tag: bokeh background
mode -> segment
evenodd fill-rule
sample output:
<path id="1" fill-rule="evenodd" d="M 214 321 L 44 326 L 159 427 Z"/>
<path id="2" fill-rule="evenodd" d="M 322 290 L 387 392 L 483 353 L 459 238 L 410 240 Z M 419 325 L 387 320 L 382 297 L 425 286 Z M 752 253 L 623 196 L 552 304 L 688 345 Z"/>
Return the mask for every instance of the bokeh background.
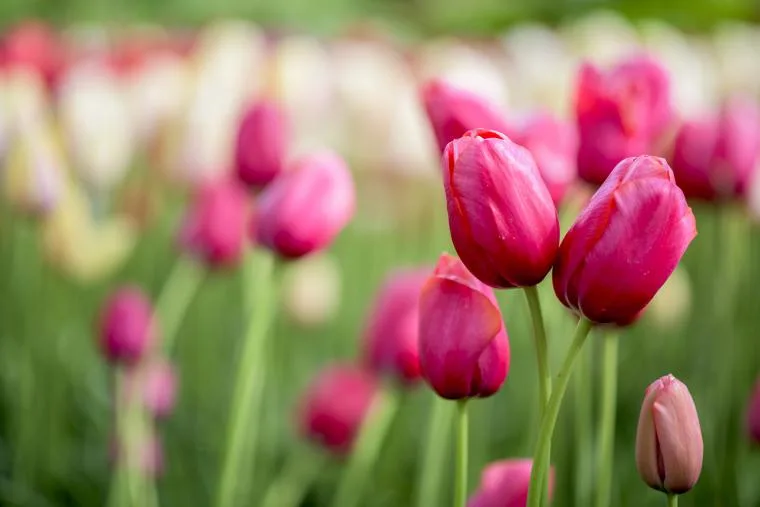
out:
<path id="1" fill-rule="evenodd" d="M 138 284 L 156 301 L 179 256 L 175 238 L 190 190 L 201 178 L 228 170 L 239 115 L 249 101 L 266 94 L 284 103 L 295 127 L 294 154 L 327 145 L 346 157 L 357 181 L 358 215 L 328 251 L 285 266 L 273 340 L 276 362 L 269 367 L 261 436 L 256 445 L 257 466 L 244 485 L 254 506 L 289 456 L 301 448 L 294 415 L 298 397 L 322 365 L 356 358 L 372 298 L 390 268 L 433 264 L 442 251 L 452 251 L 437 168 L 437 149 L 416 92 L 423 80 L 437 75 L 483 95 L 516 116 L 541 108 L 571 120 L 575 73 L 582 58 L 605 64 L 642 49 L 659 56 L 670 70 L 678 112 L 689 117 L 712 109 L 727 95 L 738 91 L 760 99 L 760 3 L 753 1 L 553 1 L 443 0 L 209 1 L 2 0 L 0 22 L 6 34 L 34 19 L 47 23 L 31 30 L 49 30 L 66 63 L 42 80 L 0 74 L 0 155 L 3 197 L 0 207 L 0 504 L 24 506 L 104 506 L 110 479 L 113 391 L 112 370 L 98 352 L 96 320 L 105 297 L 123 283 Z M 639 480 L 633 455 L 636 424 L 645 387 L 656 378 L 671 372 L 690 386 L 701 417 L 705 443 L 704 474 L 695 489 L 681 499 L 681 506 L 760 506 L 760 451 L 753 449 L 745 432 L 745 407 L 760 366 L 760 191 L 747 201 L 722 205 L 694 204 L 699 232 L 683 262 L 643 318 L 621 338 L 613 506 L 659 506 L 664 500 Z M 180 383 L 176 411 L 159 427 L 164 469 L 157 482 L 161 505 L 211 506 L 218 476 L 236 360 L 246 323 L 239 268 L 205 273 L 180 329 L 173 359 Z M 483 466 L 491 460 L 531 455 L 536 423 L 536 377 L 527 306 L 519 292 L 502 291 L 499 295 L 511 339 L 513 366 L 500 394 L 472 404 L 470 482 L 474 489 Z M 583 408 L 589 394 L 598 392 L 598 340 L 591 340 L 582 370 L 567 398 L 556 435 L 553 459 L 557 475 L 555 506 L 591 505 L 596 407 Z M 361 504 L 370 507 L 413 505 L 432 393 L 423 386 L 407 393 Z M 541 288 L 555 364 L 562 357 L 573 324 L 545 282 Z M 342 470 L 341 460 L 326 460 L 304 498 L 303 506 L 328 506 Z M 25 144 L 12 135 L 17 120 L 33 110 L 36 141 Z M 64 174 L 64 199 L 46 202 L 49 173 Z M 561 210 L 565 229 L 577 212 L 583 189 Z M 88 69 L 88 62 L 106 55 L 108 71 Z M 448 499 L 451 481 L 444 480 L 442 498 Z"/>

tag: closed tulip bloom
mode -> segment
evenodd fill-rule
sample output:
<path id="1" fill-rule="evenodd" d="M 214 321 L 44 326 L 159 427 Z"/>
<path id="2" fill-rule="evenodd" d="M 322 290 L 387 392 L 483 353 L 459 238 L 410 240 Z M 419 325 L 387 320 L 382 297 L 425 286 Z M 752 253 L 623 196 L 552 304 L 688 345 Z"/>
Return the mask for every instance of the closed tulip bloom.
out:
<path id="1" fill-rule="evenodd" d="M 252 187 L 258 187 L 266 185 L 282 172 L 284 167 L 289 137 L 289 127 L 285 113 L 276 103 L 268 101 L 261 101 L 250 107 L 244 116 L 240 125 L 237 137 L 235 153 L 236 169 L 238 178 L 245 184 Z"/>
<path id="2" fill-rule="evenodd" d="M 760 379 L 757 382 L 751 399 L 747 416 L 747 424 L 750 438 L 757 444 L 760 444 Z"/>
<path id="3" fill-rule="evenodd" d="M 422 88 L 422 99 L 439 147 L 442 153 L 450 142 L 461 137 L 467 132 L 477 128 L 490 129 L 507 134 L 511 131 L 504 114 L 499 111 L 497 107 L 486 100 L 469 91 L 455 87 L 440 79 L 433 79 Z"/>
<path id="4" fill-rule="evenodd" d="M 306 437 L 324 446 L 329 450 L 338 454 L 344 454 L 349 452 L 364 420 L 368 413 L 375 398 L 379 394 L 380 386 L 373 374 L 353 365 L 332 365 L 321 371 L 311 384 L 301 402 L 300 429 Z"/>
<path id="5" fill-rule="evenodd" d="M 517 143 L 528 149 L 533 157 L 555 205 L 561 204 L 567 192 L 577 177 L 577 165 L 578 137 L 575 125 L 564 122 L 549 114 L 541 113 L 531 116 L 513 139 Z"/>
<path id="6" fill-rule="evenodd" d="M 479 488 L 467 503 L 467 507 L 525 507 L 531 478 L 532 460 L 528 459 L 514 459 L 495 462 L 488 465 L 482 472 Z M 552 496 L 554 484 L 554 472 L 552 468 L 549 478 L 549 498 Z"/>
<path id="7" fill-rule="evenodd" d="M 258 202 L 257 212 L 251 226 L 251 233 L 260 243 L 286 258 L 297 258 L 327 247 L 353 216 L 355 205 L 355 190 L 351 174 L 342 159 L 333 153 L 324 152 L 305 156 L 295 161 L 294 166 L 283 173 L 264 190 Z"/>
<path id="8" fill-rule="evenodd" d="M 509 369 L 510 353 L 507 332 L 492 289 L 481 282 L 471 274 L 460 260 L 444 253 L 440 258 L 434 272 L 425 283 L 420 296 L 420 309 L 419 348 L 421 372 L 425 380 L 439 396 L 448 399 L 460 399 L 474 397 L 486 397 L 496 393 L 506 378 Z"/>
<path id="9" fill-rule="evenodd" d="M 381 288 L 371 312 L 364 336 L 364 353 L 366 362 L 376 371 L 394 376 L 405 382 L 413 382 L 420 377 L 418 332 L 419 328 L 419 306 L 420 292 L 430 273 L 430 269 L 404 269 L 392 272 Z"/>
<path id="10" fill-rule="evenodd" d="M 658 157 L 642 156 L 622 160 L 594 195 L 563 239 L 553 273 L 553 284 L 556 295 L 564 305 L 596 323 L 629 324 L 639 315 L 672 273 L 697 232 L 694 216 L 666 161 Z"/>
<path id="11" fill-rule="evenodd" d="M 124 363 L 128 365 L 133 365 L 140 361 L 155 341 L 157 334 L 151 303 L 141 290 L 135 287 L 126 287 L 120 289 L 110 296 L 102 310 L 100 324 L 100 343 L 102 351 L 107 360 L 116 363 Z"/>
<path id="12" fill-rule="evenodd" d="M 7 31 L 0 41 L 0 64 L 12 69 L 23 69 L 33 71 L 41 76 L 49 87 L 54 87 L 65 63 L 64 52 L 61 42 L 49 26 L 39 21 L 26 21 Z"/>
<path id="13" fill-rule="evenodd" d="M 674 141 L 672 157 L 672 165 L 677 183 L 687 198 L 693 199 L 712 200 L 717 197 L 717 191 L 711 171 L 712 162 L 718 135 L 718 122 L 712 118 L 685 121 L 680 127 Z"/>
<path id="14" fill-rule="evenodd" d="M 455 249 L 468 269 L 480 280 L 490 286 L 503 288 L 532 286 L 538 284 L 550 270 L 555 258 L 559 242 L 559 230 L 558 215 L 550 194 L 529 151 L 511 141 L 501 133 L 489 130 L 476 129 L 447 145 L 442 159 L 443 175 L 451 236 Z"/>
<path id="15" fill-rule="evenodd" d="M 647 388 L 640 414 L 636 440 L 636 458 L 637 468 L 642 479 L 652 488 L 669 493 L 680 494 L 689 491 L 696 483 L 701 472 L 703 456 L 703 440 L 697 411 L 687 386 L 671 375 L 667 375 L 657 380 Z"/>
<path id="16" fill-rule="evenodd" d="M 580 178 L 594 185 L 601 185 L 618 162 L 624 158 L 657 152 L 673 122 L 674 114 L 670 98 L 669 78 L 664 68 L 653 59 L 643 56 L 637 56 L 624 61 L 605 72 L 587 63 L 581 67 L 576 93 L 575 108 L 579 135 L 578 170 Z"/>
<path id="17" fill-rule="evenodd" d="M 180 244 L 187 252 L 213 267 L 220 267 L 234 265 L 240 260 L 245 242 L 245 235 L 248 206 L 248 197 L 244 188 L 234 180 L 223 180 L 204 183 L 197 191 L 180 229 L 179 240 Z"/>

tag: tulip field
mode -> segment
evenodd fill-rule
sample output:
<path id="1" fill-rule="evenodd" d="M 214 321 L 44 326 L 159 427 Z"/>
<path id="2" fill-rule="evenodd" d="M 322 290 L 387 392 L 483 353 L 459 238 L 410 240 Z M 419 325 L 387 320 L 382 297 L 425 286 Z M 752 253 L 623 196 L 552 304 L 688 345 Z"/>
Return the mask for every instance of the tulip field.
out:
<path id="1" fill-rule="evenodd" d="M 452 24 L 442 8 L 425 27 L 436 35 L 415 36 L 370 22 L 310 31 L 229 19 L 180 28 L 156 25 L 54 24 L 30 18 L 0 27 L 0 505 L 25 507 L 760 507 L 760 75 L 760 26 L 731 20 L 688 32 L 654 19 L 634 21 L 604 10 L 549 25 L 508 22 L 498 35 L 472 37 L 439 34 Z M 188 20 L 204 10 L 188 3 Z"/>

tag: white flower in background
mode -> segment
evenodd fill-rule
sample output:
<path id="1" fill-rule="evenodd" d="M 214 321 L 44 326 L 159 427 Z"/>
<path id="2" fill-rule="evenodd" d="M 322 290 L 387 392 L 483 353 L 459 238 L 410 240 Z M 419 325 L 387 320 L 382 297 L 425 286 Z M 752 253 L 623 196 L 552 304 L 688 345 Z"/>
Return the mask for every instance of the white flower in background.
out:
<path id="1" fill-rule="evenodd" d="M 404 176 L 438 177 L 439 172 L 438 168 L 440 163 L 438 148 L 428 119 L 419 95 L 418 87 L 413 80 L 409 79 L 407 85 L 399 89 L 397 99 L 391 112 L 386 151 L 388 170 L 392 171 Z"/>
<path id="2" fill-rule="evenodd" d="M 642 23 L 640 27 L 643 43 L 648 52 L 656 56 L 667 68 L 671 77 L 672 96 L 678 110 L 683 116 L 688 118 L 708 113 L 716 106 L 718 101 L 717 90 L 718 85 L 716 64 L 708 48 L 699 40 L 689 37 L 670 25 L 657 20 L 650 20 Z"/>
<path id="3" fill-rule="evenodd" d="M 625 56 L 637 51 L 640 47 L 637 33 L 633 25 L 621 15 L 615 12 L 601 10 L 572 22 L 561 28 L 562 34 L 575 55 L 583 59 L 588 59 L 599 65 L 611 65 Z"/>
<path id="4" fill-rule="evenodd" d="M 11 116 L 10 91 L 4 75 L 0 72 L 0 169 L 1 169 L 8 149 L 10 144 L 11 130 Z"/>
<path id="5" fill-rule="evenodd" d="M 419 48 L 418 57 L 419 75 L 422 80 L 437 78 L 443 79 L 453 85 L 470 91 L 483 97 L 502 109 L 506 109 L 509 103 L 509 91 L 507 87 L 507 83 L 500 65 L 491 55 L 455 39 L 438 39 L 423 45 Z"/>
<path id="6" fill-rule="evenodd" d="M 261 89 L 264 52 L 264 38 L 255 27 L 242 22 L 227 22 L 211 26 L 201 35 L 192 63 L 192 81 L 179 123 L 177 157 L 173 169 L 180 180 L 195 183 L 214 177 L 229 169 L 236 135 L 242 110 L 250 97 L 258 95 Z"/>
<path id="7" fill-rule="evenodd" d="M 125 90 L 115 74 L 102 64 L 94 61 L 84 61 L 69 69 L 63 79 L 59 93 L 59 113 L 64 136 L 75 172 L 87 186 L 100 192 L 107 192 L 123 179 L 131 163 L 135 147 L 135 138 L 132 120 Z"/>
<path id="8" fill-rule="evenodd" d="M 735 22 L 726 22 L 716 28 L 713 39 L 713 45 L 718 66 L 717 74 L 721 77 L 721 91 L 725 94 L 743 93 L 756 95 L 760 93 L 760 58 L 757 53 L 760 48 L 760 28 L 750 24 Z"/>
<path id="9" fill-rule="evenodd" d="M 170 52 L 158 52 L 146 57 L 145 62 L 130 76 L 127 84 L 130 107 L 137 138 L 141 146 L 145 147 L 152 142 L 165 126 L 177 118 L 181 112 L 189 83 L 189 72 L 188 67 L 184 59 Z"/>
<path id="10" fill-rule="evenodd" d="M 691 282 L 687 270 L 679 265 L 668 279 L 647 308 L 645 314 L 647 318 L 651 318 L 657 326 L 666 330 L 672 329 L 685 322 L 689 315 L 691 308 L 692 293 Z"/>
<path id="11" fill-rule="evenodd" d="M 572 111 L 572 98 L 577 70 L 577 59 L 570 53 L 563 39 L 554 31 L 545 26 L 537 24 L 525 24 L 514 27 L 501 38 L 508 61 L 507 81 L 509 86 L 512 111 L 547 110 L 561 117 L 567 117 Z"/>
<path id="12" fill-rule="evenodd" d="M 287 315 L 301 326 L 308 327 L 316 327 L 324 324 L 334 317 L 340 305 L 341 293 L 341 276 L 338 264 L 329 254 L 324 253 L 318 255 L 310 256 L 296 262 L 289 263 L 283 278 L 282 304 Z"/>
<path id="13" fill-rule="evenodd" d="M 270 55 L 268 71 L 267 95 L 283 105 L 288 116 L 293 138 L 290 156 L 295 158 L 302 154 L 311 152 L 318 148 L 334 145 L 336 134 L 333 120 L 335 99 L 331 57 L 323 44 L 313 37 L 303 36 L 290 36 L 279 41 Z"/>

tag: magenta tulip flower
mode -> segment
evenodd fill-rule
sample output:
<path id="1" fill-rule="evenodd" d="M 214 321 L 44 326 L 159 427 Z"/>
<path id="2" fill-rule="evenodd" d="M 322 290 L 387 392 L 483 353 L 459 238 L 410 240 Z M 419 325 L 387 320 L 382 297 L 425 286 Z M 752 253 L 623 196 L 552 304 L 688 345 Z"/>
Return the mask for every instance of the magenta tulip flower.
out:
<path id="1" fill-rule="evenodd" d="M 173 410 L 176 401 L 177 381 L 174 369 L 169 361 L 163 358 L 156 357 L 148 359 L 140 368 L 136 368 L 130 371 L 125 386 L 126 394 L 130 403 L 136 395 L 140 401 L 152 416 L 158 419 L 163 419 L 169 416 Z"/>
<path id="2" fill-rule="evenodd" d="M 181 245 L 187 252 L 213 267 L 234 266 L 240 261 L 245 243 L 245 234 L 248 206 L 248 197 L 244 187 L 234 180 L 222 180 L 203 184 L 198 190 L 180 230 L 179 241 Z"/>
<path id="3" fill-rule="evenodd" d="M 669 493 L 678 494 L 687 492 L 696 484 L 701 472 L 703 456 L 703 442 L 699 419 L 695 405 L 687 386 L 671 375 L 666 375 L 653 383 L 647 388 L 639 419 L 636 441 L 636 458 L 637 468 L 642 479 L 652 488 Z"/>
<path id="4" fill-rule="evenodd" d="M 493 287 L 523 287 L 536 285 L 547 275 L 555 259 L 559 242 L 559 230 L 558 215 L 550 194 L 529 151 L 511 141 L 504 135 L 495 131 L 476 129 L 447 145 L 442 159 L 443 177 L 451 235 L 454 246 L 462 261 L 473 274 L 484 283 Z"/>
<path id="5" fill-rule="evenodd" d="M 587 63 L 581 67 L 576 93 L 575 106 L 579 134 L 578 173 L 583 180 L 595 185 L 601 185 L 619 161 L 625 158 L 658 152 L 665 138 L 674 125 L 674 113 L 670 98 L 669 78 L 664 68 L 654 59 L 644 56 L 636 56 L 622 62 L 615 67 L 605 72 Z"/>
<path id="6" fill-rule="evenodd" d="M 560 120 L 549 114 L 541 113 L 532 116 L 515 135 L 513 141 L 529 150 L 535 161 L 544 182 L 556 206 L 560 205 L 568 191 L 577 178 L 577 166 L 578 138 L 576 126 Z"/>
<path id="7" fill-rule="evenodd" d="M 422 99 L 429 119 L 437 140 L 439 148 L 442 153 L 450 142 L 461 137 L 468 131 L 479 128 L 494 130 L 508 135 L 512 132 L 504 114 L 499 111 L 497 107 L 486 100 L 469 91 L 455 87 L 440 79 L 433 79 L 422 88 Z"/>
<path id="8" fill-rule="evenodd" d="M 139 362 L 150 349 L 157 339 L 157 326 L 154 318 L 152 306 L 149 300 L 139 288 L 130 286 L 119 289 L 108 298 L 102 311 L 100 321 L 100 344 L 102 352 L 106 359 L 113 363 L 121 363 L 131 366 Z"/>
<path id="9" fill-rule="evenodd" d="M 489 464 L 482 472 L 479 488 L 468 501 L 467 507 L 526 507 L 532 467 L 532 459 L 513 459 L 500 461 Z M 551 469 L 549 479 L 549 499 L 552 495 L 554 484 L 554 470 Z"/>
<path id="10" fill-rule="evenodd" d="M 372 373 L 352 365 L 333 365 L 323 369 L 312 382 L 301 402 L 300 427 L 303 434 L 308 438 L 321 444 L 329 450 L 338 454 L 345 454 L 349 452 L 380 388 L 378 381 Z"/>
<path id="11" fill-rule="evenodd" d="M 750 438 L 757 444 L 760 444 L 760 379 L 756 383 L 754 391 L 750 400 L 749 409 L 747 415 L 747 424 Z"/>
<path id="12" fill-rule="evenodd" d="M 444 253 L 440 258 L 435 270 L 422 289 L 420 300 L 420 327 L 419 332 L 420 364 L 423 378 L 439 396 L 448 399 L 461 399 L 473 397 L 487 397 L 497 392 L 507 376 L 510 359 L 508 335 L 492 289 L 481 282 L 471 274 L 460 260 Z"/>
<path id="13" fill-rule="evenodd" d="M 418 330 L 419 326 L 419 302 L 421 290 L 431 272 L 430 269 L 405 269 L 395 271 L 388 277 L 381 288 L 371 312 L 364 335 L 364 359 L 373 370 L 390 375 L 406 383 L 412 383 L 420 378 Z"/>
<path id="14" fill-rule="evenodd" d="M 298 258 L 327 247 L 352 218 L 355 207 L 355 189 L 349 170 L 341 158 L 334 154 L 326 152 L 303 157 L 297 160 L 292 168 L 283 173 L 267 187 L 260 197 L 257 212 L 251 226 L 251 233 L 260 243 L 286 258 Z"/>
<path id="15" fill-rule="evenodd" d="M 251 187 L 260 187 L 267 184 L 283 171 L 287 152 L 290 133 L 287 119 L 285 113 L 276 103 L 269 101 L 262 101 L 253 105 L 244 115 L 238 132 L 235 155 L 237 176 L 243 183 Z"/>
<path id="16" fill-rule="evenodd" d="M 673 271 L 697 232 L 694 216 L 666 161 L 658 157 L 642 156 L 622 160 L 594 195 L 563 239 L 553 273 L 553 284 L 556 295 L 564 305 L 596 323 L 613 323 L 624 325 L 631 323 L 651 300 Z"/>
<path id="17" fill-rule="evenodd" d="M 677 183 L 687 198 L 693 199 L 714 200 L 717 196 L 717 192 L 711 172 L 711 167 L 718 134 L 718 122 L 712 118 L 702 119 L 684 122 L 680 127 L 674 141 L 672 157 L 672 166 Z"/>

